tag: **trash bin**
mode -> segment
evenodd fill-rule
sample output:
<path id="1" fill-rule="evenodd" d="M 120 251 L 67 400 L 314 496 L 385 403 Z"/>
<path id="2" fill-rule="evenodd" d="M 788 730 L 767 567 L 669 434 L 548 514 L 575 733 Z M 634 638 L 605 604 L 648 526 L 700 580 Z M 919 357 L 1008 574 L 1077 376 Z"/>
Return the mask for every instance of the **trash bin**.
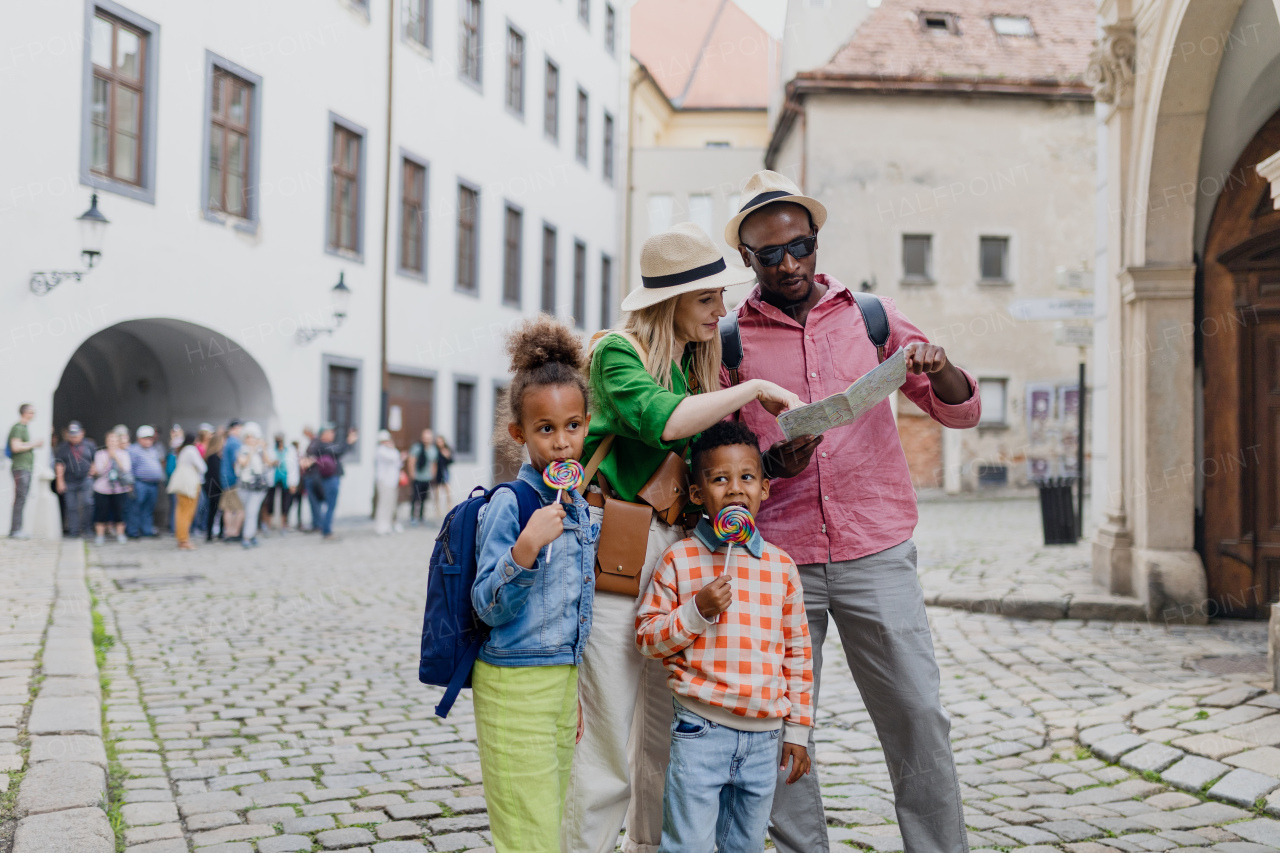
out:
<path id="1" fill-rule="evenodd" d="M 1073 487 L 1076 477 L 1061 477 L 1036 481 L 1039 491 L 1044 539 L 1046 545 L 1073 544 L 1078 540 L 1073 495 Z"/>

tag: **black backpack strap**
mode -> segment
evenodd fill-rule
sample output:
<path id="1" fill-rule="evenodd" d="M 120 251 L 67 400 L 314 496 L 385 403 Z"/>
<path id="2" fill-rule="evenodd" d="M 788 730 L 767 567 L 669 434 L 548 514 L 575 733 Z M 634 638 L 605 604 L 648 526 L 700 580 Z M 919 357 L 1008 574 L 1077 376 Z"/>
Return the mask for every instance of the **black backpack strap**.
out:
<path id="1" fill-rule="evenodd" d="M 879 362 L 883 362 L 886 356 L 886 348 L 891 332 L 886 311 L 880 299 L 873 294 L 860 291 L 850 291 L 861 314 L 869 338 L 877 350 Z"/>
<path id="2" fill-rule="evenodd" d="M 729 373 L 731 386 L 739 384 L 739 371 L 744 357 L 744 353 L 739 325 L 738 313 L 734 311 L 729 313 L 719 321 L 719 331 L 722 348 L 722 363 Z"/>

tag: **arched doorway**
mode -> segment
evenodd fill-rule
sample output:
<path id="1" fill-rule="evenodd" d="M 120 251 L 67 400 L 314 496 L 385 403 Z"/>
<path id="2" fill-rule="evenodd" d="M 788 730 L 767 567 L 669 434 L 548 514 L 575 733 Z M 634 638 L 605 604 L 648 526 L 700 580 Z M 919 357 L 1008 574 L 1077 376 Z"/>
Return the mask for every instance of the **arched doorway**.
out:
<path id="1" fill-rule="evenodd" d="M 1204 384 L 1204 449 L 1200 464 L 1204 484 L 1203 553 L 1210 595 L 1226 615 L 1263 617 L 1266 603 L 1280 601 L 1280 214 L 1272 203 L 1269 184 L 1255 172 L 1255 165 L 1280 149 L 1280 115 L 1277 111 L 1247 145 L 1226 180 L 1208 230 L 1203 265 L 1203 294 L 1197 334 L 1202 349 Z"/>
<path id="2" fill-rule="evenodd" d="M 153 424 L 164 434 L 175 422 L 190 430 L 202 422 L 223 423 L 234 417 L 257 420 L 268 430 L 274 415 L 271 389 L 265 373 L 253 357 L 237 343 L 208 328 L 175 319 L 155 318 L 126 321 L 99 331 L 81 344 L 66 366 L 54 396 L 54 422 L 61 430 L 70 420 L 80 420 L 89 436 L 100 442 L 106 431 L 119 422 L 133 429 L 142 424 Z"/>

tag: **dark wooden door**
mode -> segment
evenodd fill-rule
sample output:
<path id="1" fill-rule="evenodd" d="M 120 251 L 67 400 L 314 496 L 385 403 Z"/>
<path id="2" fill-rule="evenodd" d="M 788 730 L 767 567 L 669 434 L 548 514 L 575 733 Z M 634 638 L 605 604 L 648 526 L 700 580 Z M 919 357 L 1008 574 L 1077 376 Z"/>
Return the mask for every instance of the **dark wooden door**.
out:
<path id="1" fill-rule="evenodd" d="M 434 429 L 434 378 L 397 374 L 390 374 L 388 389 L 388 407 L 400 407 L 400 428 L 391 431 L 396 448 L 407 451 L 420 439 L 422 431 L 428 428 Z M 410 496 L 410 486 L 401 489 L 401 500 L 408 500 Z"/>
<path id="2" fill-rule="evenodd" d="M 1280 602 L 1280 316 L 1263 317 L 1254 328 L 1253 364 L 1254 452 L 1246 455 L 1245 463 L 1252 463 L 1254 472 L 1252 479 L 1255 513 L 1254 581 L 1257 604 Z"/>
<path id="3" fill-rule="evenodd" d="M 1280 212 L 1274 208 L 1268 183 L 1256 173 L 1255 165 L 1280 149 L 1280 112 L 1272 116 L 1245 148 L 1232 171 L 1224 179 L 1206 239 L 1196 327 L 1203 377 L 1203 448 L 1196 474 L 1201 485 L 1200 538 L 1214 615 L 1266 618 L 1268 602 L 1280 601 Z"/>

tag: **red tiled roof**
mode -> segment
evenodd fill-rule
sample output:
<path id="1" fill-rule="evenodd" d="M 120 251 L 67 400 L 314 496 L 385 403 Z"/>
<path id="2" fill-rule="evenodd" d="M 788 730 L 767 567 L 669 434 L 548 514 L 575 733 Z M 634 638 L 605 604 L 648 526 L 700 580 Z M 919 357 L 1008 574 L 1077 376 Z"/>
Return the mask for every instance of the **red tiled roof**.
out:
<path id="1" fill-rule="evenodd" d="M 1022 85 L 1083 87 L 1083 79 L 1096 31 L 1094 0 L 887 0 L 864 20 L 853 36 L 824 67 L 797 75 L 797 80 L 876 79 L 890 84 L 894 81 L 934 82 L 946 85 L 965 81 L 998 84 L 1012 88 Z M 993 31 L 992 16 L 1029 17 L 1035 36 L 1002 36 Z M 959 32 L 930 30 L 921 25 L 921 13 L 951 13 Z"/>
<path id="2" fill-rule="evenodd" d="M 775 62 L 778 54 L 775 40 L 731 0 L 640 0 L 631 11 L 631 54 L 647 69 L 665 95 L 677 109 L 763 109 L 768 106 L 771 62 Z"/>

